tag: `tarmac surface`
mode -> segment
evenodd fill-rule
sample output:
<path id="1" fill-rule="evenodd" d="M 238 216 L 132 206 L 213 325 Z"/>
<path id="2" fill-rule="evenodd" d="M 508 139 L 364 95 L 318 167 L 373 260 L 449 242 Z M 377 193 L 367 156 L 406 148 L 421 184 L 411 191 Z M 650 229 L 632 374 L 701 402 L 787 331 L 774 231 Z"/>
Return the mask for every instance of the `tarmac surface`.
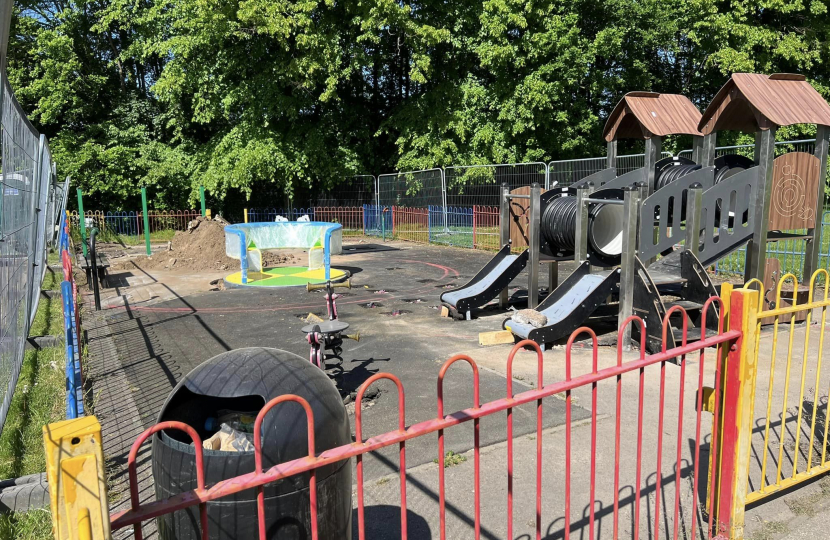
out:
<path id="1" fill-rule="evenodd" d="M 665 391 L 661 390 L 659 365 L 646 369 L 641 392 L 636 372 L 621 377 L 619 509 L 613 510 L 616 407 L 615 380 L 601 381 L 593 395 L 591 385 L 572 391 L 571 469 L 565 468 L 567 439 L 564 394 L 544 399 L 542 433 L 536 433 L 536 404 L 514 408 L 514 538 L 535 538 L 536 516 L 537 448 L 542 448 L 542 498 L 541 529 L 543 538 L 563 538 L 565 522 L 580 537 L 611 537 L 616 526 L 623 537 L 672 537 L 675 526 L 680 535 L 702 535 L 712 415 L 700 416 L 701 448 L 696 456 L 695 433 L 698 419 L 694 404 L 700 366 L 705 385 L 714 380 L 712 355 L 686 359 L 685 377 L 676 365 L 665 366 Z M 247 346 L 276 347 L 307 358 L 309 349 L 301 329 L 309 312 L 326 318 L 323 292 L 308 293 L 304 288 L 210 290 L 219 273 L 182 274 L 136 267 L 113 274 L 101 300 L 105 309 L 87 317 L 93 391 L 104 430 L 105 452 L 110 461 L 117 508 L 127 508 L 125 464 L 128 449 L 141 430 L 153 424 L 168 393 L 187 372 L 218 353 Z M 442 364 L 454 354 L 469 354 L 479 365 L 481 403 L 506 397 L 506 366 L 510 345 L 479 347 L 478 332 L 499 330 L 508 312 L 494 305 L 476 314 L 472 322 L 440 318 L 440 292 L 468 281 L 491 257 L 490 252 L 370 240 L 344 244 L 344 255 L 333 257 L 333 265 L 352 272 L 352 290 L 338 289 L 338 317 L 351 325 L 349 333 L 360 333 L 360 342 L 345 340 L 342 367 L 327 370 L 347 402 L 364 381 L 378 371 L 397 375 L 405 389 L 406 425 L 437 417 L 437 377 Z M 480 528 L 482 538 L 506 538 L 506 414 L 500 413 L 481 419 L 480 487 Z M 440 537 L 437 435 L 406 441 L 408 524 L 411 539 Z M 446 471 L 446 525 L 448 538 L 472 537 L 475 522 L 473 429 L 469 424 L 446 430 L 446 449 L 458 454 Z M 374 452 L 364 460 L 367 538 L 399 538 L 400 530 L 398 448 Z M 747 538 L 771 540 L 793 533 L 800 539 L 807 521 L 784 495 L 747 511 Z M 397 392 L 389 381 L 379 382 L 379 393 L 363 404 L 364 438 L 397 429 L 398 422 Z M 444 389 L 445 414 L 473 405 L 472 370 L 461 362 L 447 372 Z M 518 393 L 537 385 L 536 353 L 520 351 L 513 367 L 513 390 Z M 564 348 L 560 345 L 544 353 L 544 384 L 566 379 Z M 580 341 L 572 354 L 572 377 L 592 372 L 591 349 Z M 147 448 L 139 454 L 140 498 L 154 500 Z M 797 495 L 817 509 L 825 488 L 815 482 Z M 599 347 L 598 369 L 616 365 L 616 349 Z M 638 403 L 642 403 L 643 446 L 637 461 Z M 759 459 L 752 456 L 750 490 L 758 487 Z M 570 519 L 564 516 L 566 479 L 570 478 Z M 511 286 L 511 293 L 527 285 L 524 272 Z M 768 361 L 771 347 L 762 345 L 762 361 Z M 347 405 L 354 434 L 354 406 Z M 644 497 L 638 506 L 634 493 L 638 487 Z M 768 400 L 759 392 L 757 410 Z M 595 430 L 591 423 L 591 409 L 596 412 Z M 674 520 L 675 501 L 681 510 Z M 613 335 L 600 339 L 613 344 Z M 144 529 L 153 538 L 153 526 Z M 624 359 L 637 358 L 635 350 Z M 783 393 L 775 390 L 776 403 Z"/>

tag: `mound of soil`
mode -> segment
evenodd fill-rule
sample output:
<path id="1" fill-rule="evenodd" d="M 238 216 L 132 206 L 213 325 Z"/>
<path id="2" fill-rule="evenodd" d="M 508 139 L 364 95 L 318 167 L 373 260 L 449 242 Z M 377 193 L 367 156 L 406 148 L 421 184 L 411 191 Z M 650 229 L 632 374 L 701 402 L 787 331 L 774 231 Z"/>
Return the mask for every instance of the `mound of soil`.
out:
<path id="1" fill-rule="evenodd" d="M 171 269 L 193 271 L 213 271 L 238 270 L 240 262 L 225 255 L 225 234 L 224 227 L 228 223 L 220 218 L 212 220 L 203 217 L 199 217 L 188 224 L 188 230 L 176 232 L 167 249 L 149 256 L 136 257 L 126 261 L 114 263 L 114 269 L 128 269 L 135 265 L 144 269 Z M 272 267 L 289 264 L 294 265 L 304 264 L 304 260 L 297 251 L 288 253 L 266 252 L 262 253 L 264 267 Z"/>

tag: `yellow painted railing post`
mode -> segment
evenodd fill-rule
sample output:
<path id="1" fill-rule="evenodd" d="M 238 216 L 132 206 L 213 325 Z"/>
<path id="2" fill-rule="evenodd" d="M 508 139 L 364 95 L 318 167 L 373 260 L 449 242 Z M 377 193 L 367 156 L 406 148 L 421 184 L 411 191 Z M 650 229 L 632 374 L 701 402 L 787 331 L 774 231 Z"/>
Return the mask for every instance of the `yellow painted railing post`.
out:
<path id="1" fill-rule="evenodd" d="M 244 223 L 248 223 L 248 209 L 246 208 L 243 209 L 244 213 Z"/>
<path id="2" fill-rule="evenodd" d="M 100 424 L 93 415 L 55 423 L 43 426 L 43 432 L 54 536 L 56 540 L 107 540 L 111 538 Z"/>
<path id="3" fill-rule="evenodd" d="M 743 540 L 745 502 L 747 493 L 748 463 L 752 434 L 753 389 L 756 383 L 757 367 L 756 330 L 759 291 L 740 289 L 732 292 L 729 304 L 729 330 L 740 330 L 741 336 L 730 349 L 726 363 L 723 389 L 722 428 L 722 438 L 718 448 L 720 466 L 716 492 L 717 530 L 712 533 L 724 535 L 731 540 Z"/>

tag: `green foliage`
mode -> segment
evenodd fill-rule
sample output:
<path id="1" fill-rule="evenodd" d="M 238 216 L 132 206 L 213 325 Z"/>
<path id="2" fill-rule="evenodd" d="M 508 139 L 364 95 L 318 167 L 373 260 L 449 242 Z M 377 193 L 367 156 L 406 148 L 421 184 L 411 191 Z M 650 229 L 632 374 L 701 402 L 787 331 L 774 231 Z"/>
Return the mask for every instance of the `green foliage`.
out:
<path id="1" fill-rule="evenodd" d="M 602 124 L 615 103 L 629 90 L 685 93 L 702 109 L 732 71 L 803 72 L 824 95 L 830 95 L 826 58 L 830 17 L 822 0 L 682 0 L 537 1 L 499 0 L 406 3 L 383 0 L 335 2 L 331 0 L 98 0 L 27 0 L 16 3 L 9 67 L 11 84 L 36 125 L 51 138 L 61 176 L 70 174 L 90 199 L 88 207 L 136 208 L 141 187 L 147 187 L 156 208 L 196 205 L 199 185 L 206 186 L 212 207 L 219 209 L 250 199 L 263 204 L 281 204 L 286 194 L 302 205 L 307 195 L 350 175 L 460 164 L 534 161 L 603 155 Z M 794 126 L 780 131 L 781 139 L 811 135 L 810 127 Z M 681 137 L 667 141 L 667 149 L 680 150 L 690 142 Z M 738 134 L 723 134 L 721 144 L 745 142 Z"/>
<path id="2" fill-rule="evenodd" d="M 48 508 L 40 510 L 33 510 L 23 513 L 0 514 L 0 540 L 53 540 L 52 530 L 51 513 Z"/>

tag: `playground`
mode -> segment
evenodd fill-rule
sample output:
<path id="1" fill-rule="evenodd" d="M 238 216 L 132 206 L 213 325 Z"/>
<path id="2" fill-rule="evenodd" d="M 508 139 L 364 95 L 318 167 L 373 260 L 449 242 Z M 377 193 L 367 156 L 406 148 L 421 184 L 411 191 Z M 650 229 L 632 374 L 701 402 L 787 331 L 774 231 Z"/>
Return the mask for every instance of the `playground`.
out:
<path id="1" fill-rule="evenodd" d="M 136 435 L 153 424 L 168 394 L 182 377 L 209 357 L 241 347 L 277 347 L 306 357 L 308 346 L 301 331 L 310 313 L 326 318 L 324 291 L 307 292 L 304 287 L 253 288 L 207 291 L 211 276 L 167 268 L 142 268 L 140 256 L 135 263 L 122 263 L 110 278 L 119 285 L 106 290 L 102 303 L 108 306 L 90 323 L 90 353 L 99 360 L 88 375 L 101 390 L 96 411 L 105 431 L 119 434 L 105 439 L 105 453 L 122 464 Z M 338 289 L 338 318 L 350 322 L 350 331 L 360 333 L 360 342 L 346 342 L 343 365 L 327 371 L 344 399 L 354 432 L 354 397 L 359 386 L 377 372 L 397 376 L 406 390 L 406 421 L 412 424 L 435 417 L 435 379 L 443 361 L 456 354 L 469 354 L 479 365 L 481 402 L 504 397 L 507 384 L 505 359 L 513 345 L 480 346 L 479 334 L 500 326 L 505 314 L 495 305 L 478 312 L 476 319 L 462 322 L 439 316 L 441 293 L 471 278 L 491 257 L 488 253 L 441 246 L 422 246 L 400 241 L 380 243 L 368 238 L 345 242 L 342 255 L 332 257 L 333 266 L 351 272 L 352 289 Z M 418 438 L 406 446 L 409 478 L 410 532 L 420 538 L 436 538 L 437 465 L 434 439 Z M 608 478 L 613 463 L 614 385 L 611 381 L 599 385 L 599 403 L 593 409 L 588 388 L 575 392 L 571 413 L 574 455 L 589 455 L 591 409 L 599 415 L 598 474 Z M 380 537 L 396 536 L 397 496 L 397 452 L 389 449 L 374 453 L 364 461 L 368 516 L 374 516 L 366 532 Z M 449 508 L 446 527 L 452 538 L 472 533 L 473 503 L 466 485 L 472 476 L 473 440 L 469 429 L 446 433 L 446 450 L 457 457 L 446 471 Z M 481 421 L 482 467 L 500 472 L 487 476 L 484 485 L 499 497 L 482 499 L 483 530 L 488 538 L 504 538 L 503 512 L 505 441 L 505 416 L 498 415 Z M 561 507 L 562 458 L 566 401 L 556 398 L 544 402 L 545 506 Z M 393 385 L 381 384 L 377 393 L 364 400 L 364 434 L 377 434 L 396 429 L 399 403 Z M 516 461 L 517 510 L 516 532 L 532 534 L 534 459 Z M 513 433 L 515 455 L 533 455 L 536 436 L 536 406 L 532 404 L 515 408 Z M 460 368 L 447 376 L 444 386 L 445 410 L 462 410 L 473 402 L 469 369 Z M 537 388 L 536 355 L 522 350 L 515 359 L 511 381 L 515 393 Z M 676 489 L 673 464 L 665 464 L 660 496 L 671 503 L 677 491 L 686 505 L 691 503 L 693 468 L 682 469 L 680 489 Z M 668 370 L 665 416 L 676 421 L 678 396 L 693 394 L 697 377 L 688 376 L 680 393 L 677 367 Z M 544 381 L 564 379 L 565 340 L 545 351 Z M 748 531 L 761 530 L 769 520 L 788 521 L 795 517 L 783 499 L 764 506 L 764 518 L 748 519 Z M 611 323 L 600 337 L 599 368 L 616 364 L 616 331 Z M 129 508 L 126 471 L 123 465 L 112 477 L 114 510 Z M 592 352 L 589 341 L 577 340 L 572 368 L 576 374 L 591 370 Z M 624 377 L 625 418 L 636 419 L 637 383 L 634 374 Z M 145 503 L 155 499 L 146 451 L 140 461 L 141 498 Z M 573 482 L 571 503 L 583 515 L 590 495 L 587 483 Z M 658 366 L 652 367 L 644 378 L 647 403 L 659 398 Z M 630 536 L 633 525 L 634 492 L 621 503 L 623 530 Z M 623 434 L 624 452 L 633 453 L 637 425 L 627 421 Z M 596 527 L 613 527 L 611 507 L 597 507 Z M 635 485 L 635 461 L 628 461 L 621 472 L 624 485 Z M 609 501 L 612 496 L 612 483 L 599 482 L 596 497 Z M 688 402 L 683 414 L 687 427 L 696 424 L 695 408 Z M 643 459 L 653 469 L 655 440 L 651 440 Z M 561 522 L 544 523 L 551 536 L 562 535 Z M 657 425 L 657 408 L 646 409 L 645 424 Z M 586 460 L 575 461 L 573 474 L 588 474 Z M 572 534 L 589 526 L 586 514 L 576 522 Z M 653 516 L 641 524 L 643 536 L 654 529 Z M 653 479 L 643 494 L 653 504 L 655 494 Z M 683 461 L 692 464 L 691 446 L 682 447 Z M 526 270 L 509 292 L 520 293 Z M 691 516 L 687 515 L 680 527 L 691 532 Z M 674 441 L 664 441 L 666 452 L 675 452 Z M 704 375 L 710 379 L 715 372 L 711 361 Z M 689 363 L 689 373 L 697 373 L 697 361 Z M 639 352 L 626 353 L 626 359 L 638 357 Z"/>
<path id="2" fill-rule="evenodd" d="M 163 539 L 191 537 L 207 523 L 227 527 L 229 537 L 271 533 L 333 538 L 344 535 L 418 538 L 476 536 L 490 538 L 596 536 L 766 538 L 770 528 L 796 526 L 800 510 L 815 511 L 814 495 L 830 489 L 818 475 L 827 470 L 827 374 L 821 371 L 829 280 L 821 266 L 823 190 L 830 139 L 830 107 L 800 75 L 735 74 L 702 114 L 685 96 L 635 91 L 624 96 L 610 116 L 603 134 L 609 152 L 606 166 L 568 185 L 491 186 L 485 205 L 462 211 L 446 204 L 422 209 L 365 205 L 355 223 L 322 220 L 320 209 L 292 220 L 228 222 L 199 216 L 167 243 L 147 243 L 148 255 L 122 244 L 91 244 L 87 267 L 97 268 L 95 250 L 109 263 L 105 284 L 91 272 L 95 306 L 84 321 L 91 361 L 85 377 L 96 393 L 95 415 L 105 434 L 103 452 L 115 466 L 110 478 L 111 522 L 117 537 L 158 532 Z M 198 437 L 213 438 L 225 407 L 256 417 L 252 451 L 203 453 Z M 797 123 L 818 124 L 814 153 L 774 154 L 775 127 Z M 754 157 L 715 154 L 717 131 L 757 128 Z M 800 282 L 784 273 L 766 245 L 804 240 Z M 626 137 L 645 141 L 644 167 L 617 170 L 616 142 Z M 266 427 L 265 412 L 287 400 L 301 404 L 308 414 L 306 427 L 292 415 Z M 695 146 L 690 158 L 661 155 L 663 137 L 690 136 Z M 743 250 L 744 276 L 717 276 L 716 263 Z M 236 512 L 252 518 L 224 521 L 221 498 L 239 493 Z M 304 505 L 297 530 L 282 523 L 289 499 Z M 493 246 L 492 252 L 455 247 L 462 244 Z M 258 506 L 247 496 L 258 488 Z"/>

